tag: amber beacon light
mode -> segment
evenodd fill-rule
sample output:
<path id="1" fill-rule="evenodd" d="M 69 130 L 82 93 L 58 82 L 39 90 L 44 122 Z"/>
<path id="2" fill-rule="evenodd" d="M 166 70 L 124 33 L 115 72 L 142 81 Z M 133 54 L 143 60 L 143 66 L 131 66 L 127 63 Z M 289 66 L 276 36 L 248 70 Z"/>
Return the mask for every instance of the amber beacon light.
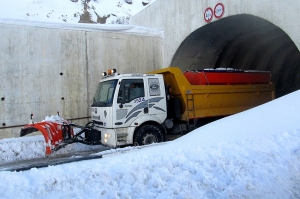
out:
<path id="1" fill-rule="evenodd" d="M 118 71 L 115 69 L 110 69 L 106 72 L 103 72 L 102 75 L 103 77 L 112 75 L 116 73 Z"/>

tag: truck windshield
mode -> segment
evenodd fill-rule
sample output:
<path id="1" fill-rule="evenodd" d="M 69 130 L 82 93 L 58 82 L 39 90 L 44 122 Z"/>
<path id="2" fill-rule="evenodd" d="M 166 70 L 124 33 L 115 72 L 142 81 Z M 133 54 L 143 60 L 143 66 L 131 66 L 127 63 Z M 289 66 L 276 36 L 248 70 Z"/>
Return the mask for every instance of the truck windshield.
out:
<path id="1" fill-rule="evenodd" d="M 117 84 L 118 80 L 108 80 L 110 81 L 101 82 L 99 83 L 94 97 L 92 106 L 105 107 L 113 106 L 112 105 L 114 94 L 115 88 Z"/>

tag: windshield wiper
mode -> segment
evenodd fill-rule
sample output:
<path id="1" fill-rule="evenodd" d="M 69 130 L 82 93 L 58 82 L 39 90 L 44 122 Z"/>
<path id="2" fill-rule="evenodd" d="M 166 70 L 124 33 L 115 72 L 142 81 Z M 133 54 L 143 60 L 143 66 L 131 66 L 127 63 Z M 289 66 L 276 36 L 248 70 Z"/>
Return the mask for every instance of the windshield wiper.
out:
<path id="1" fill-rule="evenodd" d="M 101 101 L 103 102 L 96 101 L 95 97 L 93 98 L 93 102 L 92 106 L 101 106 L 99 107 L 111 106 L 111 101 L 103 101 L 105 102 Z"/>
<path id="2" fill-rule="evenodd" d="M 92 107 L 93 106 L 104 106 L 107 105 L 103 102 L 97 102 L 94 96 L 93 101 Z"/>

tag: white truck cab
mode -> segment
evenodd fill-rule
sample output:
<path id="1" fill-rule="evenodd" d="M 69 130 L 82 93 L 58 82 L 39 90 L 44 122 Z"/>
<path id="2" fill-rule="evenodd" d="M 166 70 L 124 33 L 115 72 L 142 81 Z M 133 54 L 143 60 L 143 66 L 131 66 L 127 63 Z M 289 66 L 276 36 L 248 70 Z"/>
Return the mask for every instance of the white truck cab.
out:
<path id="1" fill-rule="evenodd" d="M 117 74 L 115 70 L 111 70 L 112 74 L 104 76 L 97 88 L 93 101 L 91 114 L 95 130 L 101 132 L 101 143 L 108 146 L 115 147 L 134 144 L 137 145 L 141 145 L 164 141 L 163 131 L 164 133 L 163 124 L 167 117 L 166 93 L 165 89 L 163 76 L 160 74 Z"/>

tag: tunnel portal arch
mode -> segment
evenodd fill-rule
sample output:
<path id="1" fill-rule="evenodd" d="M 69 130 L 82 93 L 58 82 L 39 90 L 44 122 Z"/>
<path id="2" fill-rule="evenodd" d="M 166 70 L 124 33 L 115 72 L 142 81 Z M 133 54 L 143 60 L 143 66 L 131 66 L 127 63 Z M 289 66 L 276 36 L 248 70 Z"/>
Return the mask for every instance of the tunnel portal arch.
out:
<path id="1" fill-rule="evenodd" d="M 251 70 L 267 70 L 272 72 L 272 76 L 271 80 L 276 83 L 276 96 L 279 97 L 299 89 L 300 87 L 300 53 L 294 42 L 290 38 L 283 30 L 267 20 L 252 15 L 244 14 L 230 16 L 208 24 L 199 28 L 186 37 L 177 50 L 172 59 L 171 66 L 181 67 L 182 71 L 209 68 L 229 68 Z"/>

